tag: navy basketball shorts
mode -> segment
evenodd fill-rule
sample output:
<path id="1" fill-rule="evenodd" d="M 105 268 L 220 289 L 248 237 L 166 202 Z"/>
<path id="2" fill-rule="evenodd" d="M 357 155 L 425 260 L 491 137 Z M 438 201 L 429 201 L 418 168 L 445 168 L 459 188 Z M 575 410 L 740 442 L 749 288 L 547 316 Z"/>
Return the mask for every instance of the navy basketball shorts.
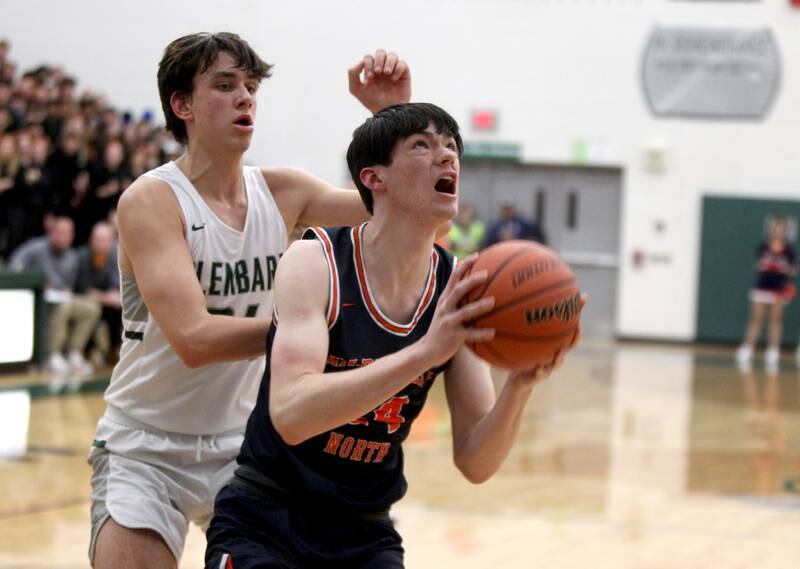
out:
<path id="1" fill-rule="evenodd" d="M 324 512 L 310 504 L 299 504 L 235 476 L 231 483 L 220 491 L 216 499 L 214 517 L 207 531 L 206 569 L 336 569 L 346 567 L 350 569 L 402 569 L 404 553 L 402 541 L 387 513 L 379 515 L 362 515 L 332 511 Z"/>

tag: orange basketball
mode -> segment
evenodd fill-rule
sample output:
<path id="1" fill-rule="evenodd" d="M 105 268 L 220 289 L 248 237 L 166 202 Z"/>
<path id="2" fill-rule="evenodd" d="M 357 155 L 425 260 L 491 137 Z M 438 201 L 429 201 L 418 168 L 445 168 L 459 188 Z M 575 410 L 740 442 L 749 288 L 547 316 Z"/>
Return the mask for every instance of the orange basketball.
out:
<path id="1" fill-rule="evenodd" d="M 499 243 L 481 252 L 470 271 L 486 270 L 488 274 L 486 281 L 468 293 L 464 302 L 471 302 L 486 296 L 495 296 L 495 304 L 491 312 L 476 319 L 472 324 L 479 327 L 494 328 L 497 332 L 490 342 L 468 343 L 469 347 L 480 357 L 493 365 L 510 370 L 522 370 L 553 363 L 556 353 L 571 344 L 578 329 L 580 314 L 580 292 L 570 267 L 552 250 L 535 242 L 514 240 Z"/>

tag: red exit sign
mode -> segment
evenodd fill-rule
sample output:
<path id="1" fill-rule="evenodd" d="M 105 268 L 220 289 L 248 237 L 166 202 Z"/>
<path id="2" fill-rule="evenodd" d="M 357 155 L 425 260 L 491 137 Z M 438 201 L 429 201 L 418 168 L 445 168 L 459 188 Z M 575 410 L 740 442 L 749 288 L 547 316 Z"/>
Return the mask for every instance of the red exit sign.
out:
<path id="1" fill-rule="evenodd" d="M 497 125 L 497 113 L 493 110 L 484 109 L 482 110 L 476 110 L 472 112 L 471 122 L 473 130 L 480 131 L 490 131 L 495 129 Z"/>

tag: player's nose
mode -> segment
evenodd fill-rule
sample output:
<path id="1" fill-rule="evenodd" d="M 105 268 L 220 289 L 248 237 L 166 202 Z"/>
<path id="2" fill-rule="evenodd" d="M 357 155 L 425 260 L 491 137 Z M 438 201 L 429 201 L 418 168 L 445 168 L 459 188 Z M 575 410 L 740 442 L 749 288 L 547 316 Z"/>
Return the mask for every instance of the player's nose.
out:
<path id="1" fill-rule="evenodd" d="M 457 152 L 451 148 L 444 146 L 440 146 L 438 157 L 439 163 L 444 165 L 453 163 L 457 160 L 458 156 Z"/>
<path id="2" fill-rule="evenodd" d="M 239 89 L 237 100 L 237 107 L 242 107 L 249 108 L 253 106 L 255 99 L 255 94 L 250 92 L 245 86 Z"/>

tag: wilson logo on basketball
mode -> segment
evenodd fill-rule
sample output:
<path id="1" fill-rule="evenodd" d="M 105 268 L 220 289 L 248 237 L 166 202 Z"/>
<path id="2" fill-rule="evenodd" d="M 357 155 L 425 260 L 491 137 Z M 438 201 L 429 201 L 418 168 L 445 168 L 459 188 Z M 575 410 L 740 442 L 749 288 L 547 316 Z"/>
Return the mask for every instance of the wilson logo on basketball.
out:
<path id="1" fill-rule="evenodd" d="M 560 259 L 556 259 L 550 258 L 534 263 L 514 272 L 511 276 L 512 288 L 515 289 L 521 285 L 533 279 L 538 275 L 552 270 L 564 264 Z"/>
<path id="2" fill-rule="evenodd" d="M 567 299 L 563 300 L 551 305 L 542 307 L 529 308 L 525 310 L 525 317 L 528 325 L 533 325 L 558 318 L 566 321 L 570 320 L 580 313 L 580 296 L 579 294 Z"/>

